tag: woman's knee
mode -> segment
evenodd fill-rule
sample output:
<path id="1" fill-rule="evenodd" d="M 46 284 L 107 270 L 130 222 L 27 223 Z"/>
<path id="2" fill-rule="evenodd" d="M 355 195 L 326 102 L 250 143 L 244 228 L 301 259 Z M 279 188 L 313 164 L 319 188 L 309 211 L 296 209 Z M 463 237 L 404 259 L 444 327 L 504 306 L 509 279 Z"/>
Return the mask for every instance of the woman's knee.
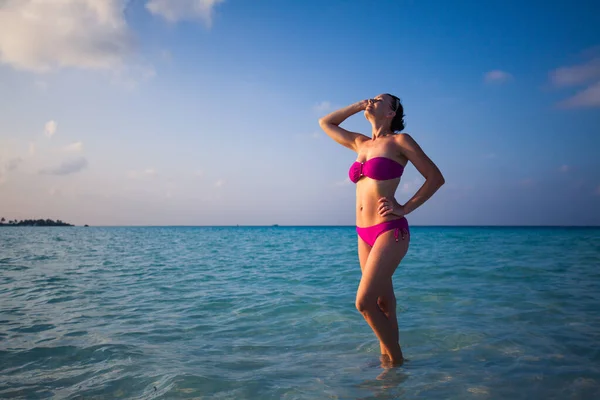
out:
<path id="1" fill-rule="evenodd" d="M 359 312 L 364 313 L 372 310 L 377 307 L 378 307 L 377 302 L 378 296 L 368 295 L 357 295 L 355 304 L 356 308 Z"/>

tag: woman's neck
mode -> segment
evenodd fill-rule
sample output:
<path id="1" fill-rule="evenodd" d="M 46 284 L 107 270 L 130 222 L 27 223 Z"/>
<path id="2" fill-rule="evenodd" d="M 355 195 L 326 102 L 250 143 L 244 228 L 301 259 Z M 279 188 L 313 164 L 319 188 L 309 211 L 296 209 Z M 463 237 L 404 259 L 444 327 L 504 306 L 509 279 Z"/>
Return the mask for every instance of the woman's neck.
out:
<path id="1" fill-rule="evenodd" d="M 373 140 L 387 136 L 394 135 L 394 133 L 389 126 L 376 124 L 373 124 L 372 134 L 372 138 Z"/>

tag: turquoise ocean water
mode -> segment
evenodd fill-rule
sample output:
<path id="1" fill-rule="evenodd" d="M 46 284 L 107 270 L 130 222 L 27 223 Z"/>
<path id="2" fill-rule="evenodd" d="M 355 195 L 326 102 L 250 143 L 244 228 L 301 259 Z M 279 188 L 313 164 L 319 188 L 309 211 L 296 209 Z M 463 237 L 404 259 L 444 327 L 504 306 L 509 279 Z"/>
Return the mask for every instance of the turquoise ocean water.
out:
<path id="1" fill-rule="evenodd" d="M 0 228 L 0 398 L 127 399 L 587 399 L 600 399 L 600 228 L 555 228 L 413 227 L 410 251 L 393 276 L 398 305 L 401 344 L 407 361 L 402 367 L 386 370 L 380 366 L 378 341 L 353 304 L 360 276 L 354 227 L 142 227 L 40 228 Z"/>

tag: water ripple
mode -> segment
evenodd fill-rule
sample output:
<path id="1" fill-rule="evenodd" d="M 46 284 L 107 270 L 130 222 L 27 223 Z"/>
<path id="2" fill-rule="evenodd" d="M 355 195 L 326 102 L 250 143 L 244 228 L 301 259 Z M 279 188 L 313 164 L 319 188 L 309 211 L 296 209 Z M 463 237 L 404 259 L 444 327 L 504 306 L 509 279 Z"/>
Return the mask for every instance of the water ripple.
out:
<path id="1" fill-rule="evenodd" d="M 403 367 L 384 371 L 379 364 L 379 347 L 374 335 L 353 306 L 360 275 L 353 227 L 242 227 L 164 228 L 5 228 L 0 231 L 0 398 L 124 398 L 133 399 L 190 398 L 307 399 L 402 398 L 595 398 L 600 396 L 600 270 L 600 229 L 413 228 L 409 253 L 394 276 L 399 316 L 401 342 L 408 360 Z"/>

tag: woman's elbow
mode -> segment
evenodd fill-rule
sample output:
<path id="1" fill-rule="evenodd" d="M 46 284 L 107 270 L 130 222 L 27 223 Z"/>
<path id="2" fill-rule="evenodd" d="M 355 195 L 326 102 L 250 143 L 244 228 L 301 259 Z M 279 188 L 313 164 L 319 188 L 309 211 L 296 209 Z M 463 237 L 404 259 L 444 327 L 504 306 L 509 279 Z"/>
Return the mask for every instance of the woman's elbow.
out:
<path id="1" fill-rule="evenodd" d="M 326 118 L 328 117 L 322 117 L 318 120 L 320 128 L 325 128 L 327 126 L 331 124 L 331 122 Z"/>
<path id="2" fill-rule="evenodd" d="M 445 183 L 445 179 L 441 173 L 438 179 L 438 184 L 440 187 L 444 185 Z"/>
<path id="3" fill-rule="evenodd" d="M 445 184 L 445 180 L 442 174 L 436 174 L 428 179 L 426 180 L 430 181 L 436 188 L 439 188 Z"/>

